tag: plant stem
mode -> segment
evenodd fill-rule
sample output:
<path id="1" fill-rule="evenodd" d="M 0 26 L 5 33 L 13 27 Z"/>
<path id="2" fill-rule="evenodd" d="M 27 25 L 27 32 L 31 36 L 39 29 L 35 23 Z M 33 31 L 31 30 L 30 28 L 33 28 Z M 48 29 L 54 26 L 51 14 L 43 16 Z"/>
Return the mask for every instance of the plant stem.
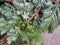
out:
<path id="1" fill-rule="evenodd" d="M 34 45 L 31 43 L 33 42 L 31 38 L 29 41 L 30 41 L 30 45 Z"/>
<path id="2" fill-rule="evenodd" d="M 38 15 L 39 11 L 41 11 L 41 7 L 37 7 L 39 8 L 35 10 L 35 14 L 34 12 L 30 18 L 29 18 L 28 22 L 30 22 L 34 17 Z"/>

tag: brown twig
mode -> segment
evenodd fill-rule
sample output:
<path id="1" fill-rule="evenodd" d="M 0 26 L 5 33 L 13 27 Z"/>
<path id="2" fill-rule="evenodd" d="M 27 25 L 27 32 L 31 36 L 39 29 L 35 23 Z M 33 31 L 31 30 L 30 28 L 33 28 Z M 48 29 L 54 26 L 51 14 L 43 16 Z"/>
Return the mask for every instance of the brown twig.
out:
<path id="1" fill-rule="evenodd" d="M 34 13 L 32 15 L 28 20 L 29 23 L 34 17 L 38 15 L 39 11 L 41 11 L 41 7 L 38 7 L 38 9 L 36 9 Z"/>
<path id="2" fill-rule="evenodd" d="M 53 4 L 56 4 L 57 2 L 57 0 L 52 0 Z"/>
<path id="3" fill-rule="evenodd" d="M 11 2 L 11 3 L 15 0 L 6 0 L 7 2 Z"/>

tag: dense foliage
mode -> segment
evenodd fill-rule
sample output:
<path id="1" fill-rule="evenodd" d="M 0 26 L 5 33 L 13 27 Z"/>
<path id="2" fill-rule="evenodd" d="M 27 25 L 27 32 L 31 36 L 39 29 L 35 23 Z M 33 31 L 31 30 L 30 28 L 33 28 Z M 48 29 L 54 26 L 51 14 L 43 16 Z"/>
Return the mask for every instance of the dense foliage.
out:
<path id="1" fill-rule="evenodd" d="M 27 41 L 29 44 L 29 40 L 32 39 L 33 39 L 38 42 L 39 41 L 40 41 L 42 34 L 42 33 L 44 30 L 48 30 L 48 32 L 52 32 L 57 25 L 59 24 L 60 20 L 60 12 L 59 8 L 60 10 L 59 6 L 59 2 L 56 3 L 58 4 L 53 4 L 51 0 L 33 0 L 29 2 L 25 2 L 24 0 L 17 0 L 19 1 L 14 1 L 12 5 L 10 3 L 6 3 L 6 2 L 2 5 L 0 7 L 0 34 L 3 35 L 5 33 L 7 33 L 8 36 L 7 41 L 10 45 L 13 41 L 21 40 L 23 43 L 23 41 Z M 36 16 L 33 16 L 34 15 Z"/>

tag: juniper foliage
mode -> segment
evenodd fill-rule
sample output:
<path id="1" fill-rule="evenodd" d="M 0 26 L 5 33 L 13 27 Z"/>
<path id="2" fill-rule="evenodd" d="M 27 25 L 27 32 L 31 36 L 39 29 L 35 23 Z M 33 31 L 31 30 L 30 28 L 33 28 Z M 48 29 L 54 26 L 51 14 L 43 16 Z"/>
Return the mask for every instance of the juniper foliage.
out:
<path id="1" fill-rule="evenodd" d="M 17 0 L 19 1 L 14 1 L 13 4 L 8 3 L 6 2 L 2 5 L 0 7 L 0 34 L 2 35 L 6 33 L 7 33 L 8 37 L 7 40 L 8 44 L 10 44 L 14 41 L 16 41 L 22 39 L 22 41 L 26 40 L 29 44 L 29 40 L 33 38 L 34 40 L 38 42 L 39 41 L 40 41 L 43 31 L 48 30 L 48 32 L 52 32 L 56 26 L 60 23 L 60 6 L 58 1 L 57 4 L 53 4 L 52 1 L 53 0 L 33 0 L 29 2 L 25 2 L 25 0 Z M 39 7 L 41 7 L 41 11 L 39 11 L 37 15 L 34 17 L 33 18 L 33 19 L 28 22 L 28 21 L 32 16 L 35 12 L 35 10 Z"/>

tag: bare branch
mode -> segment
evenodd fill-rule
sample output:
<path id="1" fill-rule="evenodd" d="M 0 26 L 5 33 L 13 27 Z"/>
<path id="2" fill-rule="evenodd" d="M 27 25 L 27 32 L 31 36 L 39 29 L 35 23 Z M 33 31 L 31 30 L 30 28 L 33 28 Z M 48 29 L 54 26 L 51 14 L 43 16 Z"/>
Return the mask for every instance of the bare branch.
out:
<path id="1" fill-rule="evenodd" d="M 41 7 L 37 7 L 39 8 L 35 10 L 35 14 L 34 12 L 30 18 L 29 18 L 28 22 L 30 22 L 34 17 L 38 15 L 39 11 L 41 11 Z"/>

